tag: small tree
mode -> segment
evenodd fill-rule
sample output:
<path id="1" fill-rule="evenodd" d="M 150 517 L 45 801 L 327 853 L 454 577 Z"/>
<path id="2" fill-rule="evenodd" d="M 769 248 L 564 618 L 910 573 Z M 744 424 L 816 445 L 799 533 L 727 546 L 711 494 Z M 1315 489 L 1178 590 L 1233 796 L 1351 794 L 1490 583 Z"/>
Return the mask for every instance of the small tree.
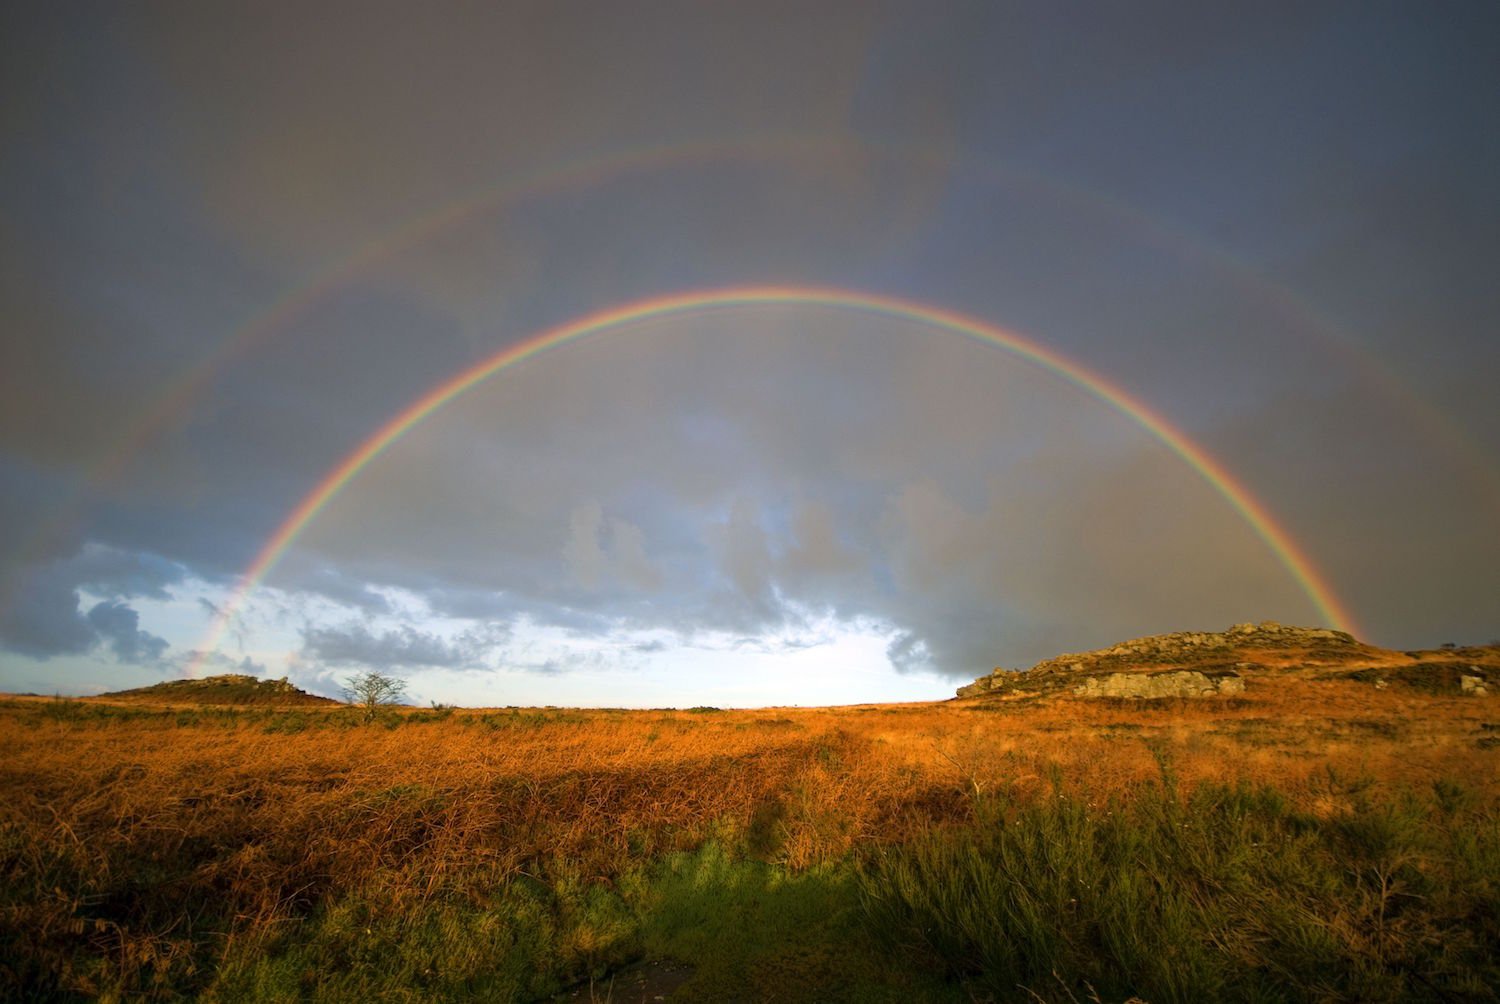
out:
<path id="1" fill-rule="evenodd" d="M 381 706 L 398 703 L 406 691 L 406 681 L 373 670 L 352 676 L 345 681 L 344 692 L 348 703 L 364 708 L 364 721 L 372 721 Z"/>

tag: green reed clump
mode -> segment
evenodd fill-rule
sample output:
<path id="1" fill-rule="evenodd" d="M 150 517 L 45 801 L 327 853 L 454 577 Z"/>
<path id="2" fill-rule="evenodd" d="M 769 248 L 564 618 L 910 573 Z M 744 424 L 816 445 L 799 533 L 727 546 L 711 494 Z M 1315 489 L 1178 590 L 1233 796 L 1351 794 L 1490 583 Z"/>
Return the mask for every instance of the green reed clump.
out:
<path id="1" fill-rule="evenodd" d="M 1204 786 L 1182 796 L 1169 784 L 1099 803 L 1069 793 L 1025 801 L 1000 796 L 978 803 L 971 825 L 937 829 L 875 855 L 862 871 L 861 896 L 866 921 L 885 942 L 942 967 L 951 977 L 1006 999 L 1144 998 L 1153 1002 L 1217 1000 L 1493 1000 L 1500 981 L 1500 816 L 1446 781 L 1428 795 L 1356 800 L 1324 817 L 1297 811 L 1289 797 L 1271 788 Z"/>

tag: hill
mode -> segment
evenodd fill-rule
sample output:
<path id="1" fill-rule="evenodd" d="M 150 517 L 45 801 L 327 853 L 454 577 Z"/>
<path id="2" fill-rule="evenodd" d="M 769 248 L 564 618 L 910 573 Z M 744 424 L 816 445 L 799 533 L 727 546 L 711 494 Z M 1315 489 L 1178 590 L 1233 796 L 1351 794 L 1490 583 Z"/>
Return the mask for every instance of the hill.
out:
<path id="1" fill-rule="evenodd" d="M 186 679 L 166 681 L 146 687 L 108 693 L 99 695 L 103 699 L 165 704 L 172 703 L 247 706 L 338 706 L 340 702 L 308 693 L 291 684 L 284 678 L 277 680 L 264 680 L 244 674 L 225 674 L 198 679 Z"/>
<path id="2" fill-rule="evenodd" d="M 1242 693 L 1247 677 L 1308 676 L 1321 679 L 1345 678 L 1383 688 L 1394 685 L 1435 693 L 1450 692 L 1484 694 L 1500 686 L 1500 647 L 1490 646 L 1400 652 L 1367 645 L 1345 632 L 1322 628 L 1294 627 L 1270 622 L 1237 624 L 1223 632 L 1179 632 L 1140 638 L 1089 652 L 1065 654 L 1039 662 L 1027 671 L 999 668 L 956 691 L 959 698 L 1029 695 L 1065 690 L 1082 697 L 1193 697 Z"/>

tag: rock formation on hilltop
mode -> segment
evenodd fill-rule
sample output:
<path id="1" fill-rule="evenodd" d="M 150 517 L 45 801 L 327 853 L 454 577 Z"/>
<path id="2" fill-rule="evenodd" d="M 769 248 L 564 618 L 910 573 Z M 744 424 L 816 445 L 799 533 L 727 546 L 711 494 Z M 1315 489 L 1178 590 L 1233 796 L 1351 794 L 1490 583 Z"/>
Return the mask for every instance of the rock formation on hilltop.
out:
<path id="1" fill-rule="evenodd" d="M 103 694 L 100 698 L 129 701 L 223 705 L 335 705 L 339 702 L 307 693 L 285 679 L 265 680 L 245 674 L 224 674 L 198 679 L 183 679 L 167 681 L 146 687 Z"/>
<path id="2" fill-rule="evenodd" d="M 1288 627 L 1270 622 L 1237 624 L 1223 632 L 1179 632 L 1136 639 L 1091 652 L 1067 654 L 1045 660 L 1025 671 L 998 669 L 957 690 L 958 697 L 971 697 L 1011 690 L 1066 690 L 1085 697 L 1184 697 L 1239 693 L 1245 686 L 1240 672 L 1248 669 L 1343 665 L 1376 652 L 1345 632 L 1322 628 Z"/>

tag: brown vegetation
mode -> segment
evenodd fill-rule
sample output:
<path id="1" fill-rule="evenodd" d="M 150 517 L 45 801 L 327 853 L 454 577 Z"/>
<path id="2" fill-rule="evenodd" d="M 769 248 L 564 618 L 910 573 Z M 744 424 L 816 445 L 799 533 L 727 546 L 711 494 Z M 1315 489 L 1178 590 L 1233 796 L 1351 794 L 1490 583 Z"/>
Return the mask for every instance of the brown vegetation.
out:
<path id="1" fill-rule="evenodd" d="M 794 872 L 973 818 L 975 797 L 1003 787 L 1012 799 L 1069 791 L 1094 799 L 1123 797 L 1171 772 L 1177 785 L 1273 783 L 1315 817 L 1346 811 L 1355 793 L 1426 790 L 1445 778 L 1462 778 L 1488 807 L 1500 800 L 1493 698 L 1442 696 L 1342 679 L 1281 678 L 1250 683 L 1239 697 L 1154 702 L 1073 698 L 751 711 L 391 710 L 370 726 L 351 710 L 156 711 L 104 701 L 6 700 L 0 706 L 0 936 L 0 996 L 38 987 L 89 994 L 203 987 L 221 958 L 273 940 L 298 919 L 353 893 L 383 909 L 410 910 L 434 902 L 484 904 L 496 888 L 525 877 L 609 887 L 635 863 L 716 840 Z"/>

